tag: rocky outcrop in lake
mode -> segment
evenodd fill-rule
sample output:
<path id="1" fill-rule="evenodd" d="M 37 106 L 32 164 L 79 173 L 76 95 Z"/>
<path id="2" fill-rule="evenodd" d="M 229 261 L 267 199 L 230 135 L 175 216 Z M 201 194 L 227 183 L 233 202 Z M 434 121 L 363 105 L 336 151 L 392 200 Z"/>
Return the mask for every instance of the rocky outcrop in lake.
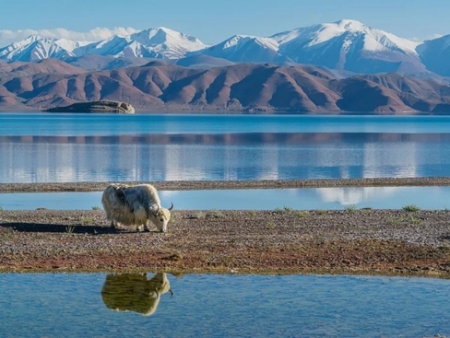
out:
<path id="1" fill-rule="evenodd" d="M 67 106 L 61 107 L 57 107 L 46 110 L 48 112 L 59 112 L 82 113 L 106 113 L 129 114 L 135 114 L 135 109 L 131 104 L 123 102 L 115 101 L 95 101 L 93 102 L 87 102 L 77 103 Z"/>

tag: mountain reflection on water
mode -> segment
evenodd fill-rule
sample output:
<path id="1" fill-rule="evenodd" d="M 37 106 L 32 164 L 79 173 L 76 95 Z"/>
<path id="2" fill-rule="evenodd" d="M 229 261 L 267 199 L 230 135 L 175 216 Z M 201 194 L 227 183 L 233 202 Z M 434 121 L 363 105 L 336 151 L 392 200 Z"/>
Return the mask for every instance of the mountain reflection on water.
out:
<path id="1" fill-rule="evenodd" d="M 4 183 L 100 181 L 128 181 L 195 180 L 240 180 L 392 177 L 418 177 L 447 176 L 450 171 L 450 134 L 444 133 L 289 133 L 255 132 L 250 133 L 198 134 L 144 134 L 105 136 L 0 136 L 0 151 L 2 158 L 0 165 L 0 182 Z"/>
<path id="2" fill-rule="evenodd" d="M 438 133 L 429 134 L 425 133 L 311 133 L 292 133 L 250 132 L 244 133 L 204 134 L 151 134 L 95 136 L 53 136 L 31 135 L 9 136 L 0 136 L 0 143 L 10 142 L 19 143 L 84 144 L 165 144 L 173 144 L 214 145 L 238 145 L 261 144 L 297 145 L 306 143 L 363 142 L 418 142 L 422 141 L 431 142 L 450 142 L 450 134 Z"/>
<path id="3" fill-rule="evenodd" d="M 146 273 L 138 274 L 126 273 L 124 274 L 108 274 L 102 289 L 101 294 L 105 306 L 109 309 L 122 312 L 135 312 L 147 316 L 153 315 L 157 309 L 162 295 L 168 292 L 173 293 L 170 287 L 170 283 L 167 277 L 166 273 L 157 273 L 149 280 Z"/>

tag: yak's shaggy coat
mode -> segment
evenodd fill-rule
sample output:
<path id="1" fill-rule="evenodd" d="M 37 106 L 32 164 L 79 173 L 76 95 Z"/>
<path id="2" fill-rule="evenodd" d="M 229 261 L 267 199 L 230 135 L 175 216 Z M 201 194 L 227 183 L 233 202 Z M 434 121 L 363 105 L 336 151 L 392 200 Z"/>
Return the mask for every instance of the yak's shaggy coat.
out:
<path id="1" fill-rule="evenodd" d="M 167 224 L 170 219 L 170 211 L 173 206 L 168 209 L 162 207 L 156 188 L 149 184 L 144 184 L 132 186 L 121 184 L 111 184 L 104 191 L 102 197 L 102 203 L 106 213 L 107 219 L 111 221 L 111 226 L 115 228 L 119 228 L 119 224 L 126 225 L 135 225 L 139 230 L 149 229 L 147 225 L 147 220 L 152 221 L 160 232 L 167 232 Z"/>

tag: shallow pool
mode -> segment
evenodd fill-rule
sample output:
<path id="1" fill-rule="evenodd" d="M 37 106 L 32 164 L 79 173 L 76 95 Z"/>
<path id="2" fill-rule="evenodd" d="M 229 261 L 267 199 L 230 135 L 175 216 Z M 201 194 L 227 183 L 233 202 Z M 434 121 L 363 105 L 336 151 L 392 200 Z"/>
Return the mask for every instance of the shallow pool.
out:
<path id="1" fill-rule="evenodd" d="M 93 274 L 11 274 L 0 274 L 0 334 L 6 337 L 155 337 L 407 337 L 429 337 L 450 335 L 450 281 L 441 279 L 300 275 L 267 276 L 263 275 L 238 275 L 192 274 L 176 277 L 171 274 L 143 274 L 121 275 Z"/>
<path id="2" fill-rule="evenodd" d="M 400 209 L 406 205 L 414 204 L 423 209 L 445 209 L 450 208 L 450 187 L 367 187 L 345 188 L 315 188 L 293 189 L 254 189 L 232 190 L 197 190 L 175 191 L 160 191 L 161 202 L 168 207 L 172 201 L 176 209 L 181 210 L 272 210 L 287 207 L 299 210 L 328 209 L 343 209 L 354 206 L 358 208 L 369 207 L 376 209 Z M 42 207 L 50 209 L 73 209 L 88 210 L 94 207 L 101 207 L 101 192 L 61 192 L 57 193 L 0 193 L 0 207 L 5 210 L 19 210 L 23 209 L 32 210 Z"/>

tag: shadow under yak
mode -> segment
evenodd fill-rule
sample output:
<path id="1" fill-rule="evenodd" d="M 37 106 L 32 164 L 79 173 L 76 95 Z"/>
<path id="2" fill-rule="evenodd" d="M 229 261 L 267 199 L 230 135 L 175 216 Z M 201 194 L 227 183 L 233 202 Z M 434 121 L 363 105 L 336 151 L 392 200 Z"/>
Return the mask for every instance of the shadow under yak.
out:
<path id="1" fill-rule="evenodd" d="M 103 226 L 95 225 L 71 224 L 70 225 L 64 224 L 36 223 L 14 222 L 8 222 L 6 223 L 0 223 L 0 227 L 9 228 L 15 231 L 22 232 L 52 233 L 65 233 L 88 234 L 96 235 L 109 234 L 133 233 L 137 232 L 135 230 L 121 229 L 119 230 L 112 228 L 108 225 Z M 158 233 L 160 232 L 154 231 L 149 231 L 152 232 Z"/>

